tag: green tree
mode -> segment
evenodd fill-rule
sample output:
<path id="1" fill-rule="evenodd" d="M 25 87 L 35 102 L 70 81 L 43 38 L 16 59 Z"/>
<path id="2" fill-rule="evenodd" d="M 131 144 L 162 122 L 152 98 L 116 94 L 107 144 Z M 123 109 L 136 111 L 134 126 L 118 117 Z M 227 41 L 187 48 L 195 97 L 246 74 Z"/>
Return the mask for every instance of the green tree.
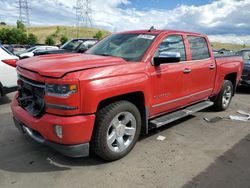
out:
<path id="1" fill-rule="evenodd" d="M 56 30 L 51 36 L 55 38 L 57 38 L 59 35 L 61 31 L 61 29 L 58 25 L 56 28 Z"/>
<path id="2" fill-rule="evenodd" d="M 0 30 L 0 39 L 1 43 L 8 44 L 9 44 L 9 39 L 8 35 L 10 34 L 10 29 L 6 28 L 4 28 Z"/>
<path id="3" fill-rule="evenodd" d="M 27 44 L 27 37 L 28 39 L 26 32 L 24 32 L 24 31 L 17 28 L 12 28 L 10 34 L 11 32 L 11 36 L 12 42 L 10 43 L 15 44 Z"/>
<path id="4" fill-rule="evenodd" d="M 26 30 L 25 25 L 20 21 L 18 20 L 16 24 L 17 25 L 17 29 L 19 29 L 23 31 L 24 33 Z"/>
<path id="5" fill-rule="evenodd" d="M 60 39 L 61 45 L 62 45 L 68 41 L 68 39 L 64 34 Z"/>
<path id="6" fill-rule="evenodd" d="M 30 45 L 35 45 L 38 41 L 38 40 L 37 36 L 31 33 L 30 32 L 27 38 L 27 43 Z"/>
<path id="7" fill-rule="evenodd" d="M 103 32 L 102 31 L 98 31 L 93 37 L 93 38 L 100 39 L 103 37 Z"/>
<path id="8" fill-rule="evenodd" d="M 0 25 L 7 25 L 6 22 L 2 22 L 4 21 L 0 22 Z"/>
<path id="9" fill-rule="evenodd" d="M 19 29 L 15 28 L 9 29 L 4 28 L 0 30 L 0 41 L 1 39 L 2 43 L 9 44 L 27 44 L 27 34 Z"/>
<path id="10" fill-rule="evenodd" d="M 46 37 L 45 42 L 46 45 L 55 45 L 55 41 L 53 36 L 51 35 L 50 35 Z"/>
<path id="11" fill-rule="evenodd" d="M 0 40 L 2 43 L 9 44 L 26 44 L 31 43 L 33 44 L 37 42 L 37 38 L 32 34 L 27 35 L 25 27 L 23 23 L 19 21 L 17 21 L 17 25 L 16 28 L 4 28 L 0 29 Z"/>

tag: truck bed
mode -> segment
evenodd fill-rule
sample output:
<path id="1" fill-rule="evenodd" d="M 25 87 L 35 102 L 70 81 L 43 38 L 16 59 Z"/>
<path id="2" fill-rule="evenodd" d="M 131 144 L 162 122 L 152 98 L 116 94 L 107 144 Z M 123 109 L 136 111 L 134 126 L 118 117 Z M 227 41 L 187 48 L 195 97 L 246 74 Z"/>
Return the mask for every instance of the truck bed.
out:
<path id="1" fill-rule="evenodd" d="M 236 81 L 235 86 L 238 84 L 242 74 L 243 68 L 243 60 L 241 56 L 235 55 L 224 55 L 220 56 L 216 56 L 215 59 L 217 70 L 215 82 L 215 87 L 213 93 L 214 94 L 218 94 L 222 86 L 223 81 L 227 74 L 228 75 L 234 77 Z"/>

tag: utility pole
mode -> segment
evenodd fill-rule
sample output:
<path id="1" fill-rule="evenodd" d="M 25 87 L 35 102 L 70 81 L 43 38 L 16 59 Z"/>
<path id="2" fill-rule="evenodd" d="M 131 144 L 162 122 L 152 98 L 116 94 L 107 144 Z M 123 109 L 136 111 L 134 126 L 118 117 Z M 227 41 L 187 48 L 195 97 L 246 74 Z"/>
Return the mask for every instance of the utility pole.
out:
<path id="1" fill-rule="evenodd" d="M 19 0 L 19 18 L 20 20 L 24 25 L 29 26 L 30 24 L 29 13 L 28 0 Z"/>
<path id="2" fill-rule="evenodd" d="M 76 21 L 77 33 L 77 37 L 79 36 L 80 28 L 83 27 L 92 27 L 92 13 L 91 4 L 90 0 L 76 0 Z"/>

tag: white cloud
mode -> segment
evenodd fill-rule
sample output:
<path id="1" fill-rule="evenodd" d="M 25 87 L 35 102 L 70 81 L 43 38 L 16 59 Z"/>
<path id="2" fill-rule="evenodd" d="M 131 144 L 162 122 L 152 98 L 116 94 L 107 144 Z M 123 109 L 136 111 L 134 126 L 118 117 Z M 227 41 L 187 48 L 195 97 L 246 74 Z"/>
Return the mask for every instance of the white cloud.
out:
<path id="1" fill-rule="evenodd" d="M 91 0 L 93 12 L 92 16 L 93 20 L 94 26 L 107 29 L 111 31 L 119 31 L 137 29 L 146 29 L 153 25 L 157 28 L 162 29 L 174 29 L 192 31 L 205 33 L 211 35 L 216 35 L 211 39 L 225 42 L 250 43 L 249 39 L 250 33 L 250 0 L 215 0 L 205 5 L 199 6 L 178 5 L 177 7 L 171 10 L 144 9 L 140 10 L 132 8 L 123 9 L 119 8 L 121 4 L 130 5 L 129 7 L 133 7 L 132 1 L 126 0 Z M 30 7 L 31 23 L 34 25 L 75 25 L 75 0 L 46 0 L 40 1 L 34 0 L 30 0 Z M 3 8 L 0 12 L 0 20 L 2 20 L 13 24 L 18 18 L 18 14 L 17 5 L 13 5 L 17 0 L 0 0 L 0 6 Z M 228 37 L 220 37 L 225 35 Z"/>

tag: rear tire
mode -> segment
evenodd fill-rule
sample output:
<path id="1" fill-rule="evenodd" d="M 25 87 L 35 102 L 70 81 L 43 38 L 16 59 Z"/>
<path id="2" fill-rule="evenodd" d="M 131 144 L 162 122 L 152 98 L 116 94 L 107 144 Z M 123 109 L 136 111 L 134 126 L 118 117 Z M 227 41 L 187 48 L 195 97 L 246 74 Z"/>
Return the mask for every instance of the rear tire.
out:
<path id="1" fill-rule="evenodd" d="M 216 97 L 214 102 L 214 106 L 215 110 L 220 111 L 225 111 L 229 106 L 231 102 L 233 96 L 233 92 L 234 90 L 232 82 L 228 80 L 225 80 L 223 84 L 222 88 L 220 92 Z"/>
<path id="2" fill-rule="evenodd" d="M 126 101 L 119 101 L 112 103 L 103 108 L 98 111 L 96 115 L 95 128 L 91 144 L 91 150 L 97 155 L 105 160 L 110 161 L 118 160 L 126 155 L 132 150 L 136 143 L 138 139 L 140 133 L 141 127 L 141 117 L 140 113 L 138 109 L 135 105 L 130 102 Z"/>

